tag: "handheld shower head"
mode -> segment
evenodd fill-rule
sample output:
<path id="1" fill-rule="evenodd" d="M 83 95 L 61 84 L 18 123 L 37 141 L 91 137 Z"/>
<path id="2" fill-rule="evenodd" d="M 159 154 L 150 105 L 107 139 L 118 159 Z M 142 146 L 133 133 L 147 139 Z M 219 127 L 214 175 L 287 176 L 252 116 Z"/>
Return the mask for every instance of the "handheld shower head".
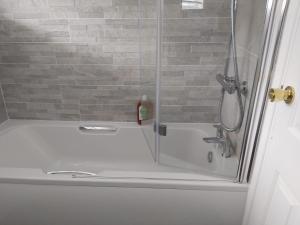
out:
<path id="1" fill-rule="evenodd" d="M 222 96 L 220 101 L 219 110 L 219 117 L 220 123 L 224 130 L 230 132 L 234 132 L 239 130 L 242 126 L 243 121 L 244 117 L 244 107 L 243 102 L 242 95 L 245 91 L 242 86 L 240 82 L 240 78 L 237 58 L 236 37 L 236 20 L 237 4 L 237 0 L 231 0 L 231 36 L 229 44 L 231 48 L 231 51 L 229 51 L 224 74 L 228 74 L 229 65 L 231 61 L 229 56 L 232 54 L 234 74 L 234 78 L 229 77 L 221 75 L 217 75 L 217 81 L 223 86 L 222 92 Z M 224 104 L 225 94 L 227 93 L 232 94 L 236 93 L 238 102 L 239 110 L 239 118 L 237 124 L 232 127 L 227 126 L 223 120 L 222 111 Z"/>

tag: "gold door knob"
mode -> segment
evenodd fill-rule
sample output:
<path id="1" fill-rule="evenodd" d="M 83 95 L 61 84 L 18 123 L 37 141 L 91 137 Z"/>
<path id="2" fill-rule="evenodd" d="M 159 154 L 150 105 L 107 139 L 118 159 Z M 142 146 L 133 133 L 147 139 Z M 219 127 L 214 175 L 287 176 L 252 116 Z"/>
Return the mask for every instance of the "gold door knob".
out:
<path id="1" fill-rule="evenodd" d="M 274 102 L 283 101 L 287 104 L 292 104 L 294 100 L 295 96 L 295 91 L 293 87 L 289 86 L 284 89 L 277 89 L 271 88 L 268 95 L 271 102 Z"/>

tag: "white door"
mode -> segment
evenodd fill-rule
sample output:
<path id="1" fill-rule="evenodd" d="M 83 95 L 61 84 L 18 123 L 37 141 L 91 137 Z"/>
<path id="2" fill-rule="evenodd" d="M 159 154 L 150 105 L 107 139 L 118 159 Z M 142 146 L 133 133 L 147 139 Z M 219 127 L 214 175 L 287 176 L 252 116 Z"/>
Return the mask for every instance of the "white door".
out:
<path id="1" fill-rule="evenodd" d="M 271 86 L 276 88 L 290 86 L 294 87 L 296 91 L 296 95 L 294 103 L 290 105 L 284 104 L 286 102 L 268 103 L 266 115 L 263 127 L 262 137 L 259 144 L 258 151 L 258 158 L 261 158 L 260 163 L 255 163 L 255 171 L 250 186 L 250 190 L 243 225 L 300 225 L 300 0 L 291 0 L 285 25 L 274 75 L 275 76 Z"/>

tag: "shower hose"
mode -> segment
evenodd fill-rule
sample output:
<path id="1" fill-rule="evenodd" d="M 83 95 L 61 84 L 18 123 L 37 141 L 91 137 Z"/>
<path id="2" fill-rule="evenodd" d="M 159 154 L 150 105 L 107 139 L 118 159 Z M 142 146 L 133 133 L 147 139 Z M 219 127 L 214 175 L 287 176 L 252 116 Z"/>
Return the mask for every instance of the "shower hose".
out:
<path id="1" fill-rule="evenodd" d="M 237 123 L 233 126 L 231 127 L 225 124 L 223 120 L 222 114 L 224 103 L 226 91 L 225 88 L 222 88 L 221 99 L 220 98 L 219 111 L 219 120 L 221 125 L 223 129 L 229 132 L 232 132 L 239 131 L 242 125 L 244 116 L 244 109 L 242 97 L 242 93 L 240 80 L 239 73 L 237 57 L 236 38 L 236 16 L 237 0 L 231 0 L 231 33 L 230 44 L 231 50 L 228 51 L 228 56 L 225 69 L 225 77 L 228 78 L 228 72 L 230 61 L 230 56 L 232 53 L 233 64 L 235 84 L 238 103 L 239 109 L 239 117 Z"/>

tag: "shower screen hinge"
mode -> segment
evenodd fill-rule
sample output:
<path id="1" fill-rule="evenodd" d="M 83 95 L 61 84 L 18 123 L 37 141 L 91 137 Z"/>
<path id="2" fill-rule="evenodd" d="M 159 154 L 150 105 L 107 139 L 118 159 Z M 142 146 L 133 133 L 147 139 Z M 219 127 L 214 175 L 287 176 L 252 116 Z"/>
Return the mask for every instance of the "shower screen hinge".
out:
<path id="1" fill-rule="evenodd" d="M 167 125 L 160 124 L 159 127 L 159 131 L 158 131 L 160 136 L 167 136 Z M 157 125 L 155 123 L 154 125 L 154 131 L 156 134 L 157 131 L 157 127 L 156 129 Z"/>

